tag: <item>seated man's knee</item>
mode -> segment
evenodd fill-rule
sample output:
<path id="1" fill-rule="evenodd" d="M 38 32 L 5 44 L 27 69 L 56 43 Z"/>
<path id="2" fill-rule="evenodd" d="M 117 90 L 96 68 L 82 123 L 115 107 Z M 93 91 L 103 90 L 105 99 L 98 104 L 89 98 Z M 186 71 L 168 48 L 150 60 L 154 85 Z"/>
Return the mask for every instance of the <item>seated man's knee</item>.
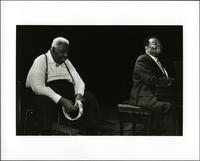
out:
<path id="1" fill-rule="evenodd" d="M 86 91 L 84 95 L 84 98 L 89 99 L 96 99 L 96 97 L 92 92 L 88 91 Z"/>
<path id="2" fill-rule="evenodd" d="M 87 111 L 87 113 L 93 117 L 97 117 L 98 114 L 99 116 L 99 109 L 100 109 L 98 101 L 95 95 L 91 92 L 86 91 L 83 99 L 83 103 L 85 111 Z"/>
<path id="3" fill-rule="evenodd" d="M 85 102 L 87 104 L 91 104 L 97 106 L 98 105 L 98 101 L 96 97 L 92 92 L 86 91 L 83 98 L 83 102 Z"/>
<path id="4" fill-rule="evenodd" d="M 159 114 L 163 114 L 167 113 L 171 110 L 172 106 L 170 102 L 159 102 L 159 104 L 156 104 L 158 105 L 153 108 L 153 112 Z"/>
<path id="5" fill-rule="evenodd" d="M 166 114 L 172 111 L 172 104 L 169 102 L 165 102 L 165 103 L 162 108 L 162 114 Z"/>

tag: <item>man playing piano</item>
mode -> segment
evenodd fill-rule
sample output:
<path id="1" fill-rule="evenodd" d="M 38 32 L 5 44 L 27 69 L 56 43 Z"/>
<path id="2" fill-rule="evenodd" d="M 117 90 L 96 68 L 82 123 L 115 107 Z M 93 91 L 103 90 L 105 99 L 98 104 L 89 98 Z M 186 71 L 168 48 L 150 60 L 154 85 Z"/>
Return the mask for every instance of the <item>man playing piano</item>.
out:
<path id="1" fill-rule="evenodd" d="M 130 101 L 139 106 L 151 111 L 152 115 L 151 132 L 152 135 L 175 135 L 175 124 L 173 115 L 174 111 L 172 104 L 169 102 L 160 101 L 158 98 L 156 93 L 158 86 L 167 86 L 171 85 L 174 79 L 170 78 L 166 70 L 162 65 L 159 60 L 159 56 L 162 52 L 162 45 L 159 39 L 155 37 L 149 37 L 144 41 L 145 49 L 145 54 L 139 56 L 135 64 L 133 75 L 133 86 L 131 90 L 130 97 Z"/>

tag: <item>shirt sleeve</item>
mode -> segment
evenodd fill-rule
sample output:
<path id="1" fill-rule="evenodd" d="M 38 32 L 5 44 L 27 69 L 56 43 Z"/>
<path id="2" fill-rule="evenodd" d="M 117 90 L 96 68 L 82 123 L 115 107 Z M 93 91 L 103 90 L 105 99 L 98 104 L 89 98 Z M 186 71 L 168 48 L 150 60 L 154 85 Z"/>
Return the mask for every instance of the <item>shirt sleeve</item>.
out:
<path id="1" fill-rule="evenodd" d="M 28 73 L 28 75 L 26 81 L 26 87 L 30 87 L 35 94 L 38 95 L 44 95 L 50 97 L 56 104 L 60 100 L 61 96 L 55 92 L 49 87 L 48 88 L 45 84 L 45 78 L 46 62 L 45 57 L 46 56 L 42 55 L 38 57 L 37 57 L 34 62 Z"/>
<path id="2" fill-rule="evenodd" d="M 66 62 L 71 73 L 73 77 L 74 81 L 74 85 L 75 95 L 77 94 L 81 94 L 83 97 L 85 90 L 85 85 L 83 81 L 74 67 L 70 61 L 69 60 Z"/>

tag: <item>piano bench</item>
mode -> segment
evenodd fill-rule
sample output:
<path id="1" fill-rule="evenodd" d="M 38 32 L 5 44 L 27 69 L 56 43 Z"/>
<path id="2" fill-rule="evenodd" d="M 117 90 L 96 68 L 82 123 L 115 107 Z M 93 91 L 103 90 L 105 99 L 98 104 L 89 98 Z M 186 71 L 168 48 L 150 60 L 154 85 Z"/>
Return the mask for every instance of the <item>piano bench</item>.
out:
<path id="1" fill-rule="evenodd" d="M 121 103 L 117 105 L 118 107 L 118 118 L 120 122 L 120 135 L 124 135 L 124 123 L 127 122 L 131 122 L 132 124 L 132 133 L 133 135 L 137 134 L 135 132 L 136 124 L 144 124 L 145 129 L 145 133 L 146 131 L 147 135 L 150 135 L 150 130 L 151 118 L 151 114 L 150 112 L 146 110 L 141 107 L 133 105 L 131 105 L 127 103 Z"/>

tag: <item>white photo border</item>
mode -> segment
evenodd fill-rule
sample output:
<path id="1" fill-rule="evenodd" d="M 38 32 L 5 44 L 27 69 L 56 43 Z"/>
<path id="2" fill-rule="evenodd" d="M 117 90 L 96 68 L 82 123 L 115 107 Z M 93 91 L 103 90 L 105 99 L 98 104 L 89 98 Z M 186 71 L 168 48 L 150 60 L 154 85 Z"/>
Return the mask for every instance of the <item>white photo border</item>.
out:
<path id="1" fill-rule="evenodd" d="M 38 159 L 53 160 L 68 160 L 72 159 L 99 160 L 108 159 L 117 160 L 124 160 L 135 159 L 152 160 L 189 159 L 187 160 L 199 159 L 199 64 L 199 2 L 197 1 L 140 1 L 107 1 L 61 1 L 57 2 L 53 1 L 14 1 L 2 1 L 1 4 L 1 156 L 3 160 L 34 160 Z M 183 130 L 183 136 L 169 137 L 137 136 L 90 136 L 86 137 L 72 136 L 16 136 L 16 56 L 16 25 L 183 25 L 183 55 L 184 65 L 183 74 L 184 86 L 183 103 L 184 109 L 183 117 L 184 121 Z"/>

